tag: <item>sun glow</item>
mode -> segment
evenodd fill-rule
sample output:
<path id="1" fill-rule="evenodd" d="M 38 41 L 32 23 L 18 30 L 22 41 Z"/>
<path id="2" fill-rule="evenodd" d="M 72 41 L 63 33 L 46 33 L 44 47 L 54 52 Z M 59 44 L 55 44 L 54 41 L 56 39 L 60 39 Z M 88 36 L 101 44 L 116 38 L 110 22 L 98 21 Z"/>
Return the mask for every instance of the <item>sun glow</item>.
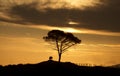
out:
<path id="1" fill-rule="evenodd" d="M 82 31 L 74 29 L 75 28 L 63 28 L 63 31 L 68 32 L 75 33 L 82 32 Z M 61 28 L 61 30 L 62 30 L 62 29 Z"/>
<path id="2" fill-rule="evenodd" d="M 74 29 L 76 28 L 64 27 L 58 27 L 46 26 L 45 25 L 41 26 L 33 25 L 35 26 L 28 26 L 32 28 L 37 28 L 47 30 L 51 30 L 55 29 L 60 30 L 67 32 L 76 33 L 82 33 L 82 31 L 80 30 Z"/>
<path id="3" fill-rule="evenodd" d="M 80 23 L 71 21 L 67 23 L 71 25 L 76 25 Z"/>
<path id="4" fill-rule="evenodd" d="M 72 6 L 77 8 L 85 6 L 94 6 L 100 2 L 99 0 L 66 0 L 66 2 L 70 4 Z"/>
<path id="5" fill-rule="evenodd" d="M 71 32 L 71 33 L 81 33 L 81 34 L 96 34 L 96 35 L 107 35 L 107 36 L 120 36 L 120 33 L 108 32 L 108 31 L 98 31 L 98 30 L 83 29 L 82 27 L 81 29 L 77 29 L 77 28 L 71 28 L 71 27 L 53 27 L 53 26 L 47 26 L 47 25 L 44 25 L 43 26 L 41 25 L 41 26 L 33 25 L 33 26 L 32 25 L 30 26 L 29 27 L 31 27 L 31 28 L 43 29 L 43 30 L 53 30 L 53 29 L 61 30 L 66 32 Z M 28 26 L 27 26 L 28 27 Z"/>

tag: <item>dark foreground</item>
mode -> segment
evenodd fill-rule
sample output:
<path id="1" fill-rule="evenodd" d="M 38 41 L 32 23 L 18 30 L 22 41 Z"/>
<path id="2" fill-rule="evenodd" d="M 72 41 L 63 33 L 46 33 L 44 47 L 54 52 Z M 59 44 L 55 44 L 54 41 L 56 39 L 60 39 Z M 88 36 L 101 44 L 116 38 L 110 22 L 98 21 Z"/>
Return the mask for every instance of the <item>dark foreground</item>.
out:
<path id="1" fill-rule="evenodd" d="M 44 61 L 46 62 L 42 62 L 37 64 L 26 64 L 22 65 L 24 64 L 12 65 L 4 66 L 0 66 L 0 76 L 120 76 L 120 68 L 105 67 L 99 66 L 89 67 L 91 66 L 79 66 L 69 62 L 61 62 L 61 63 L 54 61 Z"/>

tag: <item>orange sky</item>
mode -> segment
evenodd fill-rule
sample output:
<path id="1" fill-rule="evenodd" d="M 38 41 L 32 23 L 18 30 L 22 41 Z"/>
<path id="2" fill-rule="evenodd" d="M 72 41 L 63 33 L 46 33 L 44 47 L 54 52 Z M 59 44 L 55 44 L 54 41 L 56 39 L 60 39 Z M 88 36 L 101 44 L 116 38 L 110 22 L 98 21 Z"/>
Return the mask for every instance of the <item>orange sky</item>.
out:
<path id="1" fill-rule="evenodd" d="M 17 64 L 33 63 L 37 63 L 48 60 L 48 56 L 53 56 L 54 61 L 55 60 L 59 60 L 58 59 L 57 51 L 54 50 L 54 46 L 51 45 L 44 41 L 42 38 L 47 35 L 48 31 L 52 30 L 53 29 L 57 29 L 62 30 L 66 32 L 72 32 L 74 35 L 82 40 L 82 43 L 78 45 L 71 47 L 67 52 L 63 53 L 62 58 L 63 62 L 67 61 L 79 64 L 79 63 L 84 64 L 88 63 L 89 64 L 102 65 L 106 65 L 119 64 L 120 62 L 120 35 L 120 31 L 115 28 L 111 29 L 112 25 L 110 25 L 110 28 L 103 27 L 97 25 L 101 24 L 102 26 L 102 23 L 96 22 L 92 27 L 92 22 L 91 25 L 88 25 L 87 22 L 92 21 L 91 19 L 83 21 L 80 19 L 82 21 L 78 21 L 79 19 L 80 18 L 75 18 L 73 17 L 77 17 L 73 12 L 69 17 L 71 18 L 66 17 L 62 18 L 66 20 L 65 22 L 61 20 L 60 22 L 59 20 L 59 16 L 57 13 L 56 16 L 53 15 L 53 21 L 49 22 L 50 18 L 44 22 L 44 19 L 43 22 L 40 18 L 40 22 L 41 23 L 34 21 L 38 19 L 37 15 L 32 17 L 34 19 L 29 20 L 29 17 L 24 18 L 22 15 L 26 13 L 23 12 L 27 9 L 24 9 L 24 11 L 19 11 L 19 13 L 13 12 L 15 10 L 12 10 L 13 5 L 7 5 L 9 3 L 13 4 L 14 2 L 16 5 L 20 5 L 24 3 L 26 4 L 33 3 L 33 0 L 29 0 L 28 2 L 19 0 L 9 0 L 7 1 L 1 0 L 2 3 L 0 9 L 0 65 Z M 82 0 L 80 4 L 76 4 L 81 0 L 60 0 L 60 1 L 55 0 L 51 0 L 51 2 L 45 6 L 37 5 L 35 6 L 37 10 L 41 8 L 43 13 L 47 10 L 45 8 L 58 9 L 62 9 L 63 5 L 63 3 L 67 3 L 67 5 L 63 7 L 70 9 L 70 10 L 75 8 L 76 9 L 81 12 L 88 8 L 89 7 L 94 8 L 92 7 L 97 7 L 97 3 L 98 5 L 103 4 L 97 0 L 96 1 L 95 3 L 94 0 L 83 0 Z M 49 12 L 48 13 L 46 17 L 46 15 L 42 18 L 48 18 Z M 39 0 L 44 2 L 42 4 L 46 3 L 43 1 L 48 1 L 46 0 Z M 103 25 L 108 24 L 103 22 Z M 33 8 L 31 5 L 31 10 L 33 10 Z M 8 9 L 8 6 L 12 7 Z M 71 13 L 70 11 L 66 14 Z M 54 2 L 55 3 L 57 4 L 55 6 Z M 19 10 L 22 7 L 20 6 Z M 58 22 L 58 25 L 55 24 Z M 75 12 L 75 13 L 79 15 L 79 14 Z M 42 17 L 40 14 L 40 16 L 38 17 Z M 33 13 L 34 15 L 34 12 L 30 12 Z M 61 14 L 59 15 L 63 15 L 64 14 Z M 53 13 L 54 13 L 54 11 L 53 9 Z M 7 11 L 10 10 L 9 12 Z M 67 20 L 65 19 L 68 18 Z"/>

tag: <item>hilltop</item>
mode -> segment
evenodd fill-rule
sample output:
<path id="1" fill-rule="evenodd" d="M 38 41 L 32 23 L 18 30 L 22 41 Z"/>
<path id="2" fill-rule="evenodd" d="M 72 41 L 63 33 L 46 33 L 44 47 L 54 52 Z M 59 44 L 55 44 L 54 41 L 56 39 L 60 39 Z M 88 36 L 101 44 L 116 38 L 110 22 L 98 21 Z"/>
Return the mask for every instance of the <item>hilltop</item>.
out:
<path id="1" fill-rule="evenodd" d="M 0 66 L 0 76 L 47 76 L 45 75 L 54 76 L 83 76 L 87 75 L 92 76 L 120 76 L 120 68 L 107 67 L 97 66 L 79 66 L 73 63 L 69 62 L 60 62 L 60 63 L 56 61 L 48 60 L 49 61 L 45 61 L 35 64 L 22 64 L 14 65 Z"/>

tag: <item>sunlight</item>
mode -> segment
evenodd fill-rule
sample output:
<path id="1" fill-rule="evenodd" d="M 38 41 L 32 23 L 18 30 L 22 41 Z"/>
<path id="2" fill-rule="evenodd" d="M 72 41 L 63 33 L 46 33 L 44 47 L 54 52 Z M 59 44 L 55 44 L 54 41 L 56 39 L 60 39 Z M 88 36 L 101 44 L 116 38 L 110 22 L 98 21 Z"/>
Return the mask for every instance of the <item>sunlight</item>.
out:
<path id="1" fill-rule="evenodd" d="M 74 7 L 78 8 L 82 7 L 81 8 L 84 6 L 95 6 L 96 3 L 99 3 L 99 0 L 66 0 L 66 2 L 70 4 L 70 5 Z"/>
<path id="2" fill-rule="evenodd" d="M 56 27 L 44 25 L 39 26 L 37 25 L 33 25 L 29 26 L 26 27 L 28 27 L 40 29 L 47 30 L 51 30 L 56 29 L 61 30 L 67 32 L 75 33 L 88 34 L 102 35 L 109 36 L 120 36 L 120 33 L 119 32 L 113 33 L 115 32 L 103 31 L 94 30 L 79 28 L 81 29 L 76 28 L 66 27 Z"/>
<path id="3" fill-rule="evenodd" d="M 60 30 L 66 31 L 64 32 L 68 32 L 75 33 L 82 32 L 82 31 L 74 29 L 75 28 L 63 28 Z"/>
<path id="4" fill-rule="evenodd" d="M 76 25 L 80 23 L 71 21 L 67 23 L 71 25 Z"/>
<path id="5" fill-rule="evenodd" d="M 56 27 L 44 25 L 42 26 L 43 25 L 40 26 L 34 25 L 32 27 L 32 25 L 28 27 L 41 29 L 47 30 L 51 30 L 55 29 L 60 30 L 67 32 L 76 33 L 82 33 L 82 31 L 80 29 L 78 30 L 74 28 L 66 27 Z"/>

